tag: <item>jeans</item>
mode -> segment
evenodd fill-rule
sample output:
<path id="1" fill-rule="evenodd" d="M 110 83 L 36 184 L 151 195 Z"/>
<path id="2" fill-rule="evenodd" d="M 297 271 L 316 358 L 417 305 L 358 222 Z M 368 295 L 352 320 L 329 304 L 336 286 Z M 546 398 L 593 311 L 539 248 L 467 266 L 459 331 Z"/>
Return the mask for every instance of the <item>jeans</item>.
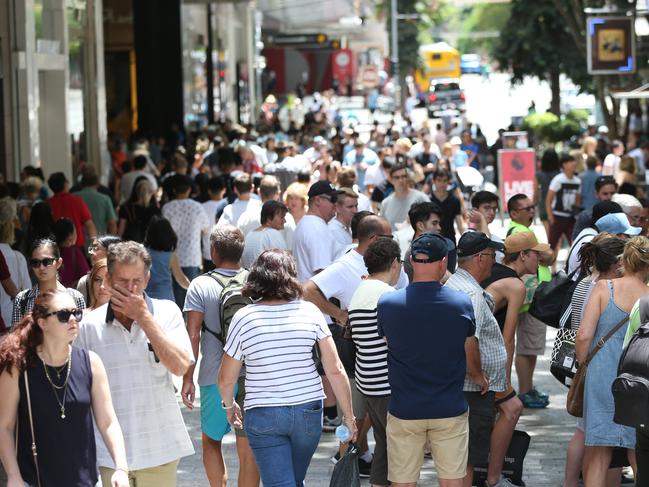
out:
<path id="1" fill-rule="evenodd" d="M 173 280 L 173 288 L 174 298 L 176 303 L 181 310 L 184 308 L 184 303 L 187 291 L 178 284 L 174 278 Z M 191 267 L 181 267 L 182 271 L 187 277 L 190 281 L 201 274 L 201 267 Z"/>
<path id="2" fill-rule="evenodd" d="M 322 399 L 298 405 L 253 408 L 246 411 L 245 430 L 258 467 L 264 487 L 302 487 L 305 476 L 312 457 L 317 448 L 321 436 L 323 415 Z"/>
<path id="3" fill-rule="evenodd" d="M 637 473 L 635 487 L 649 487 L 649 430 L 636 428 L 636 460 L 638 469 Z"/>

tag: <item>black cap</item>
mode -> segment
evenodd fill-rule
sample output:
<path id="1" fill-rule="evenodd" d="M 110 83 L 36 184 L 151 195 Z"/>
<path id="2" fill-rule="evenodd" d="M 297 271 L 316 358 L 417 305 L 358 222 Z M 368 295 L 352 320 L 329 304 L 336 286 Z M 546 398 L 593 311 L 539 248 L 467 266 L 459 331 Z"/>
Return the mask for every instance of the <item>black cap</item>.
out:
<path id="1" fill-rule="evenodd" d="M 458 257 L 466 257 L 474 255 L 488 248 L 491 248 L 495 250 L 504 251 L 504 245 L 499 242 L 493 241 L 484 233 L 477 231 L 468 231 L 462 235 L 457 246 L 457 253 Z"/>
<path id="2" fill-rule="evenodd" d="M 449 251 L 453 249 L 454 245 L 451 241 L 438 234 L 426 232 L 412 241 L 410 249 L 413 262 L 422 263 L 431 263 L 439 261 L 446 257 Z M 420 254 L 428 255 L 428 258 L 424 259 L 414 257 Z"/>
<path id="3" fill-rule="evenodd" d="M 310 188 L 308 192 L 308 199 L 316 196 L 329 195 L 332 197 L 332 201 L 335 202 L 337 191 L 329 182 L 325 181 L 316 181 Z"/>
<path id="4" fill-rule="evenodd" d="M 620 205 L 618 203 L 608 200 L 610 201 L 601 201 L 595 204 L 592 209 L 592 213 L 591 226 L 594 226 L 599 219 L 604 216 L 613 213 L 622 213 L 623 211 Z"/>

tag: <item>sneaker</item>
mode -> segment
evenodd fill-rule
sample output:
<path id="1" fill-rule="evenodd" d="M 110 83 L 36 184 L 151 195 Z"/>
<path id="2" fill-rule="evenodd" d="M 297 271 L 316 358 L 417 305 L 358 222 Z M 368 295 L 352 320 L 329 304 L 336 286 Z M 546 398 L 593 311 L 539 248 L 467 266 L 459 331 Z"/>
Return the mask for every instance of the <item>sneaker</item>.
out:
<path id="1" fill-rule="evenodd" d="M 337 464 L 340 459 L 340 451 L 338 451 L 334 456 L 330 457 L 330 460 L 333 465 Z"/>
<path id="2" fill-rule="evenodd" d="M 368 462 L 359 457 L 358 460 L 359 472 L 359 476 L 362 478 L 369 478 L 370 476 L 372 461 Z"/>
<path id="3" fill-rule="evenodd" d="M 337 417 L 333 418 L 329 418 L 325 416 L 323 420 L 323 426 L 322 431 L 325 432 L 334 432 L 337 427 L 340 426 L 342 422 L 341 418 Z"/>
<path id="4" fill-rule="evenodd" d="M 546 399 L 544 400 L 534 394 L 531 390 L 529 393 L 521 394 L 518 396 L 525 408 L 535 409 L 539 409 L 547 407 L 550 402 Z"/>
<path id="5" fill-rule="evenodd" d="M 504 477 L 501 477 L 501 478 L 497 483 L 490 486 L 486 480 L 485 481 L 484 485 L 486 486 L 484 487 L 519 487 L 514 484 L 508 479 Z"/>
<path id="6" fill-rule="evenodd" d="M 538 391 L 535 387 L 529 392 L 539 398 L 540 400 L 544 400 L 549 402 L 549 395 L 546 393 L 545 393 Z"/>

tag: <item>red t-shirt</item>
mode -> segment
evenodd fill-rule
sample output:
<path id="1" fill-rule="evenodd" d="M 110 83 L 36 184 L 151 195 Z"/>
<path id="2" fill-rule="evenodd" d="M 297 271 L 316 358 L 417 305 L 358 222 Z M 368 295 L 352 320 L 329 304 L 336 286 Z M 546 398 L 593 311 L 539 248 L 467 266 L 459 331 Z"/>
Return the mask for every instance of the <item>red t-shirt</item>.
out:
<path id="1" fill-rule="evenodd" d="M 82 198 L 73 195 L 68 192 L 61 192 L 51 197 L 47 201 L 51 208 L 54 222 L 61 218 L 69 218 L 74 223 L 77 234 L 76 246 L 84 246 L 86 241 L 85 237 L 83 224 L 92 218 L 91 214 L 85 202 Z"/>

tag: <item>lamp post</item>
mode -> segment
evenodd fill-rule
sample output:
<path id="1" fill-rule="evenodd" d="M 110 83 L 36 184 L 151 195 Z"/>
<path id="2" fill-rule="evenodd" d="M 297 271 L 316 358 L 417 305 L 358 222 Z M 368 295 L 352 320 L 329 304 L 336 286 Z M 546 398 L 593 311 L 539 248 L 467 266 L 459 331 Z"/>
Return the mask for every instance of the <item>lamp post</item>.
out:
<path id="1" fill-rule="evenodd" d="M 397 0 L 391 0 L 391 57 L 391 69 L 395 86 L 395 107 L 401 108 L 402 104 L 401 90 L 399 66 L 398 26 L 398 20 L 416 20 L 420 18 L 420 14 L 399 14 L 397 8 Z"/>

